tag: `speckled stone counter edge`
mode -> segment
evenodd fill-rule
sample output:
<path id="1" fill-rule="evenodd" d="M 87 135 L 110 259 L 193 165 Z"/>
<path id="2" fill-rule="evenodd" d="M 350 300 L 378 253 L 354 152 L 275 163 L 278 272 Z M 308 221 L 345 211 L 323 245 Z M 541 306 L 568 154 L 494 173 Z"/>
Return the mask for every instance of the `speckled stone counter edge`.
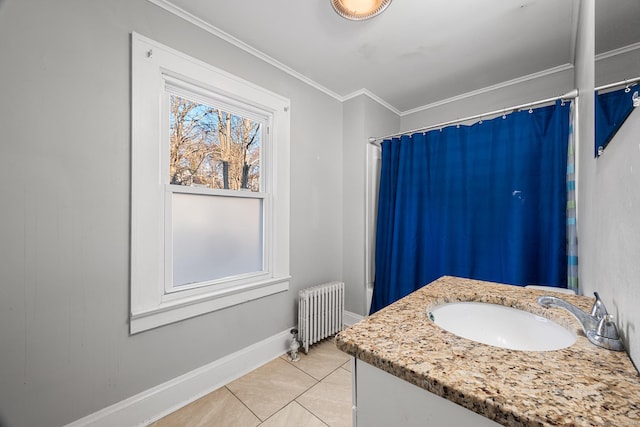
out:
<path id="1" fill-rule="evenodd" d="M 339 349 L 365 362 L 506 426 L 640 426 L 640 377 L 625 352 L 614 352 L 594 346 L 585 337 L 577 320 L 565 310 L 543 308 L 537 304 L 537 298 L 546 291 L 453 277 L 443 277 L 337 334 L 336 343 Z M 427 311 L 438 305 L 457 301 L 478 301 L 509 306 L 531 312 L 550 319 L 573 331 L 577 336 L 576 344 L 564 349 L 542 352 L 517 351 L 490 346 L 465 339 L 444 330 L 427 319 Z M 589 312 L 594 298 L 562 295 L 564 299 Z"/>

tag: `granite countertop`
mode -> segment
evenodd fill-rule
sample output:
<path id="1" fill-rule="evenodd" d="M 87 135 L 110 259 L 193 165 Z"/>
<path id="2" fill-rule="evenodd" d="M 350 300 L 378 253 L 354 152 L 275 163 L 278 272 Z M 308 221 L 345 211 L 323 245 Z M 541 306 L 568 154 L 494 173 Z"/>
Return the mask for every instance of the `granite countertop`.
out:
<path id="1" fill-rule="evenodd" d="M 578 321 L 565 310 L 540 308 L 536 299 L 546 291 L 453 277 L 443 277 L 341 332 L 336 337 L 337 347 L 352 356 L 506 426 L 640 426 L 640 377 L 626 353 L 610 351 L 591 344 L 584 335 Z M 565 349 L 541 352 L 517 351 L 490 346 L 456 336 L 428 320 L 426 311 L 437 305 L 456 301 L 478 301 L 515 307 L 546 317 L 574 331 L 577 336 L 576 343 Z M 589 312 L 595 299 L 582 296 L 560 295 L 564 299 Z"/>

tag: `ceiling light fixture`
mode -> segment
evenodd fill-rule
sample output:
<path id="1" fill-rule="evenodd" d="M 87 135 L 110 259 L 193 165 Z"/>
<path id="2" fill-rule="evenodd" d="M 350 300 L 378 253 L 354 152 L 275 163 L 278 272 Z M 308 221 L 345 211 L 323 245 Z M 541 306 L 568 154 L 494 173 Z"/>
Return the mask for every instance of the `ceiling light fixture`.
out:
<path id="1" fill-rule="evenodd" d="M 332 6 L 337 13 L 343 17 L 350 20 L 365 20 L 377 16 L 385 10 L 391 2 L 391 0 L 331 0 Z"/>

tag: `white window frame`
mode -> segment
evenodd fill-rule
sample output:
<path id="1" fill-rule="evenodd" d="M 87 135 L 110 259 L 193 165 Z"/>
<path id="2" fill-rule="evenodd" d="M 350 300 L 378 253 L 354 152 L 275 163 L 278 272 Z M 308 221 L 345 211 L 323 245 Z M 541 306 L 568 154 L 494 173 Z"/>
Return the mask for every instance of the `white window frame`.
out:
<path id="1" fill-rule="evenodd" d="M 131 299 L 130 330 L 132 334 L 266 296 L 289 290 L 289 182 L 290 156 L 289 152 L 290 104 L 289 100 L 138 34 L 132 32 L 132 155 L 131 232 Z M 225 105 L 251 106 L 258 115 L 264 118 L 267 129 L 262 147 L 261 193 L 240 194 L 231 190 L 218 190 L 177 186 L 168 183 L 168 148 L 166 141 L 168 133 L 165 103 L 169 86 L 185 88 L 189 92 L 220 99 Z M 263 271 L 184 287 L 173 287 L 170 282 L 172 278 L 171 235 L 171 197 L 174 192 L 236 197 L 255 197 L 263 199 Z"/>

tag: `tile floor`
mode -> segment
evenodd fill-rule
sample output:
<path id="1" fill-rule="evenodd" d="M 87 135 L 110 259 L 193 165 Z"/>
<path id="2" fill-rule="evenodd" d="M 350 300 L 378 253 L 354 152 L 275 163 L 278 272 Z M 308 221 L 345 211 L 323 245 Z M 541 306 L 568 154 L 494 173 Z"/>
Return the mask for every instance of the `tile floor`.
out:
<path id="1" fill-rule="evenodd" d="M 276 359 L 150 425 L 150 427 L 230 427 L 234 426 L 243 427 L 261 426 L 266 427 L 350 427 L 352 423 L 352 403 L 351 364 L 349 356 L 337 349 L 332 338 L 311 346 L 308 356 L 301 351 L 299 362 L 289 362 L 286 355 Z"/>

